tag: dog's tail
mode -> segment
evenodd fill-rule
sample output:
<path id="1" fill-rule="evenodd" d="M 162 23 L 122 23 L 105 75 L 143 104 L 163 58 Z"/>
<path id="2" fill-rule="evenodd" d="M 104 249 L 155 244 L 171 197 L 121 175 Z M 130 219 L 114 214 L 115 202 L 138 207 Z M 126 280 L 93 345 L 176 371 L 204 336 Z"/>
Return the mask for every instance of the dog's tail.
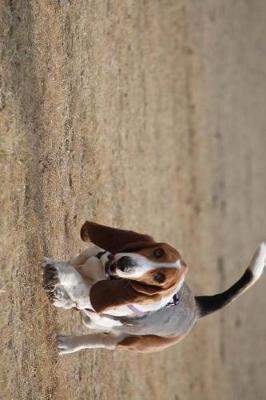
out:
<path id="1" fill-rule="evenodd" d="M 252 258 L 248 268 L 240 279 L 233 285 L 227 290 L 221 293 L 215 295 L 209 296 L 195 296 L 196 303 L 198 310 L 199 317 L 203 317 L 218 310 L 222 308 L 236 299 L 250 287 L 259 279 L 263 272 L 266 262 L 266 242 L 262 242 L 256 251 Z"/>

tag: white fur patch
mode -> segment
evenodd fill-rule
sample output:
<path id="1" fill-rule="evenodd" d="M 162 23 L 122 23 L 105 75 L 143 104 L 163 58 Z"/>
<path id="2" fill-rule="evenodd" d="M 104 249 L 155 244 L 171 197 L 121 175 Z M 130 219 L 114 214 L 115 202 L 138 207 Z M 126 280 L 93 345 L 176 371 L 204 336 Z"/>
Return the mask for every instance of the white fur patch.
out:
<path id="1" fill-rule="evenodd" d="M 117 275 L 123 278 L 139 278 L 144 274 L 149 271 L 158 268 L 175 268 L 177 269 L 181 267 L 181 260 L 177 260 L 176 262 L 170 263 L 165 263 L 155 262 L 151 260 L 146 257 L 136 253 L 119 253 L 115 256 L 114 260 L 117 261 L 122 257 L 127 256 L 129 257 L 136 262 L 136 266 L 131 268 L 130 267 L 130 272 L 123 272 L 119 270 L 116 271 Z"/>
<path id="2" fill-rule="evenodd" d="M 262 242 L 256 251 L 251 261 L 250 267 L 249 267 L 253 274 L 254 280 L 252 281 L 255 281 L 259 279 L 263 272 L 264 268 L 266 264 L 266 242 Z"/>

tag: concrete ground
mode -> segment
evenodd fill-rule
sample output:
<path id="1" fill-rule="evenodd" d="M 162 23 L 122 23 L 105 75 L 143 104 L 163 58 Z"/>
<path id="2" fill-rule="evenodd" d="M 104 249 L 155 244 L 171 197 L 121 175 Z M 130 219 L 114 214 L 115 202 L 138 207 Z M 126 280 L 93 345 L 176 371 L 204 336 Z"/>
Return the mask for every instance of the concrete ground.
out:
<path id="1" fill-rule="evenodd" d="M 263 0 L 246 1 L 124 0 L 57 0 L 17 1 L 3 0 L 0 4 L 0 170 L 1 191 L 0 240 L 1 245 L 0 310 L 1 349 L 0 398 L 21 400 L 76 399 L 141 400 L 221 399 L 264 400 L 266 389 L 265 312 L 265 277 L 238 301 L 223 311 L 200 322 L 183 342 L 161 353 L 149 355 L 111 353 L 106 351 L 86 351 L 58 358 L 55 344 L 56 333 L 83 332 L 77 312 L 57 311 L 48 304 L 42 289 L 38 262 L 44 255 L 65 260 L 85 247 L 79 237 L 80 225 L 87 219 L 148 233 L 177 247 L 190 267 L 188 282 L 197 294 L 213 293 L 224 289 L 240 276 L 257 244 L 265 238 L 266 98 L 265 64 L 266 60 L 266 4 Z"/>

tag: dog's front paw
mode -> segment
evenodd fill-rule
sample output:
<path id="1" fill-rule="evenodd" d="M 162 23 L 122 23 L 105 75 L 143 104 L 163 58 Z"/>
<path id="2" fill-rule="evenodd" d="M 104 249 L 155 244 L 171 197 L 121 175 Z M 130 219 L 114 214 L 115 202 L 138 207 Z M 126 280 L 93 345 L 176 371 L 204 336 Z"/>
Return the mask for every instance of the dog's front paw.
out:
<path id="1" fill-rule="evenodd" d="M 43 272 L 43 284 L 42 282 L 43 287 L 46 292 L 49 301 L 53 303 L 55 299 L 57 293 L 56 292 L 56 287 L 59 283 L 58 271 L 52 261 L 53 260 L 45 259 L 42 264 Z"/>
<path id="2" fill-rule="evenodd" d="M 75 308 L 76 304 L 71 299 L 64 288 L 65 287 L 58 285 L 60 286 L 55 287 L 55 288 L 53 292 L 53 305 L 56 307 L 62 308 L 66 309 Z"/>
<path id="3" fill-rule="evenodd" d="M 68 336 L 60 335 L 57 337 L 58 349 L 60 355 L 72 353 L 79 350 L 79 348 L 77 348 L 76 338 L 72 336 Z"/>

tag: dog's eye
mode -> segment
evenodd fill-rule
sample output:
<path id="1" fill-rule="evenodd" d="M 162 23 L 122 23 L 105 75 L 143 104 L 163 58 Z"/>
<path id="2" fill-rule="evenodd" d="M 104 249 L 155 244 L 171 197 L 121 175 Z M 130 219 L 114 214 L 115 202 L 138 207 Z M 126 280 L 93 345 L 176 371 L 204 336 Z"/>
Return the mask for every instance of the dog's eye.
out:
<path id="1" fill-rule="evenodd" d="M 158 258 L 162 257 L 165 253 L 163 249 L 162 248 L 158 248 L 154 250 L 153 253 L 154 257 Z"/>
<path id="2" fill-rule="evenodd" d="M 154 275 L 154 280 L 158 282 L 159 283 L 163 283 L 165 280 L 165 275 L 163 273 L 159 272 L 158 272 Z"/>

